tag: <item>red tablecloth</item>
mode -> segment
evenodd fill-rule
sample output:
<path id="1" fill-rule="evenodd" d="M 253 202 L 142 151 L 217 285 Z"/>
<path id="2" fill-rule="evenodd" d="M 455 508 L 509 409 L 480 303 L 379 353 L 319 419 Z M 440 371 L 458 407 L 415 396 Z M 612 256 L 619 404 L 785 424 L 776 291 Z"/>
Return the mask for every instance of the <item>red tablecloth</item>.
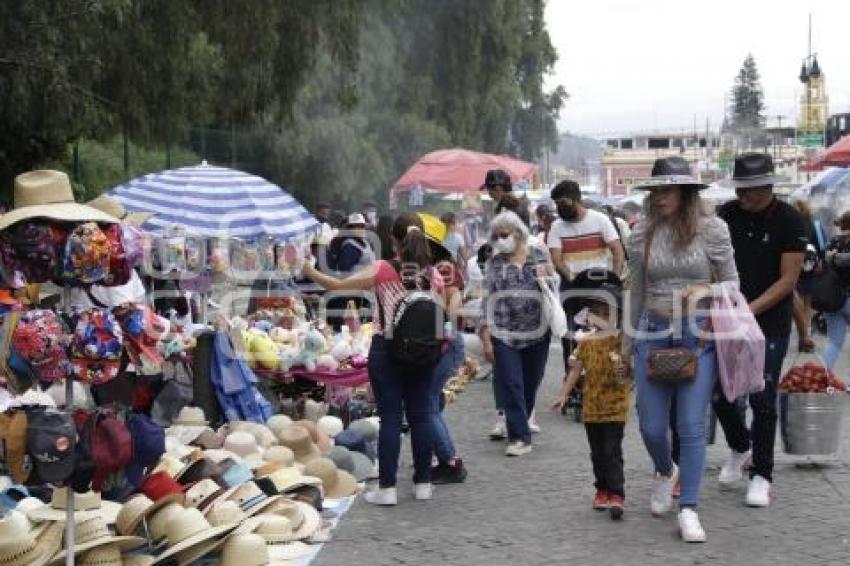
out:
<path id="1" fill-rule="evenodd" d="M 327 385 L 352 387 L 362 385 L 368 383 L 369 377 L 367 367 L 356 369 L 321 370 L 309 371 L 303 368 L 296 368 L 287 372 L 271 370 L 255 369 L 255 373 L 259 376 L 277 381 L 290 382 L 296 378 L 301 378 L 306 379 Z"/>

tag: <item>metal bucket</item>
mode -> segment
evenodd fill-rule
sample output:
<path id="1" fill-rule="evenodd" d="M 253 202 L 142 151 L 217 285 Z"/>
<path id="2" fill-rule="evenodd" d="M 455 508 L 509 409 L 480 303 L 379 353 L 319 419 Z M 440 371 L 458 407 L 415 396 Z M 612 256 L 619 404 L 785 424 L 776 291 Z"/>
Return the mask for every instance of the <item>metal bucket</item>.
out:
<path id="1" fill-rule="evenodd" d="M 785 453 L 797 455 L 821 455 L 837 453 L 839 447 L 842 414 L 845 402 L 845 395 L 840 393 L 829 394 L 825 393 L 780 393 L 780 404 L 781 434 Z"/>

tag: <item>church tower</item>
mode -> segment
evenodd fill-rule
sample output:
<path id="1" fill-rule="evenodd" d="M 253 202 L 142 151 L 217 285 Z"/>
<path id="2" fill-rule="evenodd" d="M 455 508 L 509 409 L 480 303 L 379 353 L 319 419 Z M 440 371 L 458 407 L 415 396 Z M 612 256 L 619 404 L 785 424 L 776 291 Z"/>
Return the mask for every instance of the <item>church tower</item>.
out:
<path id="1" fill-rule="evenodd" d="M 800 99 L 800 113 L 798 123 L 798 130 L 803 134 L 822 134 L 825 128 L 826 119 L 828 115 L 828 99 L 825 87 L 825 78 L 815 54 L 804 60 L 799 78 L 805 87 Z"/>

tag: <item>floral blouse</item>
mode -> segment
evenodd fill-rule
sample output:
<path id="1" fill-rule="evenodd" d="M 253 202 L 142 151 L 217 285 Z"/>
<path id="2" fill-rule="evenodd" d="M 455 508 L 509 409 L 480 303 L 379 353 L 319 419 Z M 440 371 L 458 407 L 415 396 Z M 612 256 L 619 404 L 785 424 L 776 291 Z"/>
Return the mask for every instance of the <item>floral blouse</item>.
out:
<path id="1" fill-rule="evenodd" d="M 522 268 L 512 263 L 506 254 L 494 255 L 488 262 L 485 268 L 484 288 L 486 292 L 482 305 L 482 313 L 481 320 L 488 326 L 492 336 L 514 348 L 524 348 L 548 338 L 548 326 L 543 319 L 542 298 L 537 275 L 540 264 L 548 265 L 548 258 L 539 248 L 529 247 L 528 256 Z"/>

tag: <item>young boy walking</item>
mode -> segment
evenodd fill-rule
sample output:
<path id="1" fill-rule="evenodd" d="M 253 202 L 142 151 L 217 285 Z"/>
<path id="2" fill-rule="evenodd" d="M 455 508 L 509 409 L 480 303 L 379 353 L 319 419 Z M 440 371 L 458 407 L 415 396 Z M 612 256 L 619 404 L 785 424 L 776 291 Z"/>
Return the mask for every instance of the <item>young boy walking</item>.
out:
<path id="1" fill-rule="evenodd" d="M 570 358 L 569 367 L 558 397 L 552 405 L 553 410 L 560 411 L 579 379 L 583 379 L 582 413 L 590 450 L 596 490 L 593 507 L 598 510 L 608 510 L 612 519 L 619 520 L 623 514 L 625 493 L 622 442 L 628 411 L 630 384 L 627 367 L 620 358 L 621 331 L 620 326 L 621 283 L 613 273 L 603 271 L 605 278 L 592 285 L 599 291 L 593 297 L 582 301 L 586 320 L 581 322 L 589 329 L 578 338 L 578 345 Z"/>

